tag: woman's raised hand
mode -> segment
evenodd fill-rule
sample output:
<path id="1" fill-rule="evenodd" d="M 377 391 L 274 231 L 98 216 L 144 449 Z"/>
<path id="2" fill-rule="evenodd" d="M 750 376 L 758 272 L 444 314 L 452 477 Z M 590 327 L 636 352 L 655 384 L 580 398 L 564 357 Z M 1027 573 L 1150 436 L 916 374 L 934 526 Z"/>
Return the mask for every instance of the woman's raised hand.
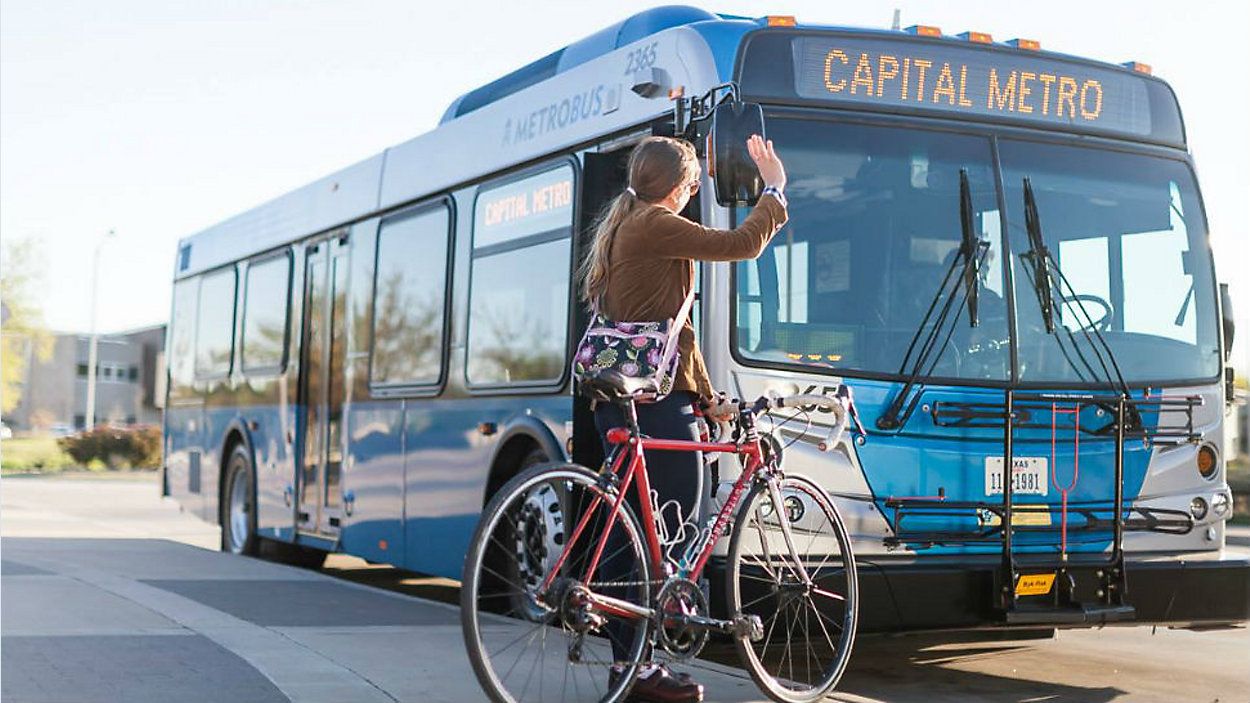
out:
<path id="1" fill-rule="evenodd" d="M 755 163 L 766 186 L 771 186 L 783 191 L 786 184 L 786 175 L 784 167 L 780 159 L 777 155 L 771 140 L 765 141 L 760 135 L 751 135 L 747 141 L 747 147 L 749 154 Z"/>

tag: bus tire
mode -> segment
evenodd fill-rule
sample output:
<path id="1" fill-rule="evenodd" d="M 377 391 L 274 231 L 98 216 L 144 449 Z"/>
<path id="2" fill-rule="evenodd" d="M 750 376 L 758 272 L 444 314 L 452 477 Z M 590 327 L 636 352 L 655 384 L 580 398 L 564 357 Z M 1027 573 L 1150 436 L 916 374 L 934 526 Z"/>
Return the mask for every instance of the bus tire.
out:
<path id="1" fill-rule="evenodd" d="M 233 446 L 224 471 L 224 487 L 220 509 L 221 539 L 221 549 L 226 552 L 243 555 L 257 555 L 259 543 L 257 529 L 255 476 L 250 455 L 245 446 L 240 443 Z"/>

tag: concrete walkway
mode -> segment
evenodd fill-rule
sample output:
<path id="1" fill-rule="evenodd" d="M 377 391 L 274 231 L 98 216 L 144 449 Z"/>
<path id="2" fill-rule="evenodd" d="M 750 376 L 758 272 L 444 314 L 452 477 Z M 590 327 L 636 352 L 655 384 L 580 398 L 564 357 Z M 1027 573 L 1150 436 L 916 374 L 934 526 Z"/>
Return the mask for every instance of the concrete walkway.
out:
<path id="1" fill-rule="evenodd" d="M 458 610 L 452 606 L 354 584 L 316 572 L 210 550 L 219 538 L 217 530 L 180 513 L 172 503 L 154 498 L 155 484 L 135 482 L 5 480 L 0 572 L 0 630 L 3 638 L 0 698 L 7 703 L 159 703 L 296 701 L 301 703 L 474 701 L 484 699 L 464 653 Z M 713 701 L 763 701 L 743 672 L 700 662 L 693 669 Z M 157 537 L 175 534 L 182 542 Z M 111 499 L 100 502 L 102 489 Z"/>
<path id="2" fill-rule="evenodd" d="M 172 502 L 160 499 L 153 480 L 5 479 L 0 487 L 0 699 L 7 703 L 266 703 L 284 701 L 348 703 L 382 701 L 483 701 L 466 657 L 455 607 L 310 571 L 218 553 L 219 530 L 181 513 Z M 932 645 L 907 638 L 860 638 L 836 700 L 935 703 L 975 701 L 1221 701 L 1250 700 L 1250 629 L 1202 632 L 1131 627 L 1063 632 L 1052 640 Z M 690 669 L 706 685 L 708 702 L 763 701 L 753 683 L 737 669 L 699 661 Z"/>

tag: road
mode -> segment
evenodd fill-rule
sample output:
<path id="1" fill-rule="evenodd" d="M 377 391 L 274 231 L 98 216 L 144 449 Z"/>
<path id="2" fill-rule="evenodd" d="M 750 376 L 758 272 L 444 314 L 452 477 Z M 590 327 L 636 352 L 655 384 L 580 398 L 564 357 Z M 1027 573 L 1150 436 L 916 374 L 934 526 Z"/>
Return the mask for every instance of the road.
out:
<path id="1" fill-rule="evenodd" d="M 457 701 L 482 699 L 464 657 L 454 605 L 457 584 L 335 555 L 320 572 L 216 553 L 218 530 L 180 512 L 174 503 L 160 498 L 151 479 L 13 478 L 0 485 L 0 569 L 1 699 L 14 703 L 58 703 L 134 701 Z M 1024 701 L 1250 701 L 1250 629 L 1196 632 L 1135 627 L 1063 632 L 1049 641 L 942 644 L 911 638 L 862 637 L 835 700 L 856 702 Z M 720 663 L 699 662 L 693 672 L 708 685 L 708 701 L 762 701 L 742 672 Z"/>

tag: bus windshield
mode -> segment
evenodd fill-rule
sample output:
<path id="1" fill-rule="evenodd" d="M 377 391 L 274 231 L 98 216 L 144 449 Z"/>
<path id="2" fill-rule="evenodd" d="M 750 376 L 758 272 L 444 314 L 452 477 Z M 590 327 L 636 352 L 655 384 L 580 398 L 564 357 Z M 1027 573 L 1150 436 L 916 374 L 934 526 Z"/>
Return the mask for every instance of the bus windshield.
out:
<path id="1" fill-rule="evenodd" d="M 1024 215 L 1023 179 L 1030 178 L 1045 242 L 1070 288 L 1055 300 L 1055 334 L 1046 334 L 1039 304 L 1022 259 L 1014 257 L 1020 381 L 1028 382 L 1091 383 L 1108 379 L 1083 340 L 1083 327 L 1097 327 L 1106 339 L 1126 381 L 1140 383 L 1211 378 L 1219 373 L 1220 357 L 1214 287 L 1205 226 L 1192 173 L 1182 162 L 1144 155 L 1002 139 L 1000 148 L 1012 250 L 1020 254 L 1028 249 Z"/>
<path id="2" fill-rule="evenodd" d="M 952 307 L 946 326 L 951 335 L 924 371 L 931 377 L 1007 381 L 1010 373 L 1009 339 L 1001 262 L 1001 230 L 990 143 L 985 137 L 794 119 L 771 119 L 767 127 L 787 167 L 790 220 L 758 260 L 739 263 L 736 278 L 736 340 L 739 354 L 750 360 L 894 375 L 901 373 L 905 355 L 961 244 L 960 171 L 967 172 L 972 197 L 974 232 L 989 244 L 979 292 L 979 325 L 971 328 L 964 306 Z"/>
<path id="3" fill-rule="evenodd" d="M 1007 382 L 1012 376 L 1002 218 L 990 139 L 984 136 L 773 116 L 767 126 L 787 166 L 790 220 L 759 259 L 738 264 L 735 280 L 735 345 L 744 361 L 822 368 L 871 377 L 899 377 L 909 372 L 907 351 L 932 335 L 938 348 L 920 373 L 927 380 Z M 1019 381 L 1066 385 L 1107 382 L 1107 375 L 1083 362 L 1074 344 L 1093 362 L 1080 327 L 1093 322 L 1108 340 L 1128 383 L 1215 377 L 1219 363 L 1213 284 L 1205 230 L 1193 180 L 1184 164 L 1166 159 L 1099 150 L 999 140 L 1013 265 Z M 1022 179 L 1031 178 L 1047 243 L 1079 299 L 1057 303 L 1055 335 L 1045 332 L 1036 295 L 1018 256 L 1029 248 L 1024 226 Z M 978 325 L 970 326 L 959 286 L 946 318 L 933 314 L 928 327 L 919 330 L 961 245 L 959 172 L 967 173 L 972 196 L 974 232 L 989 247 L 980 274 Z"/>

